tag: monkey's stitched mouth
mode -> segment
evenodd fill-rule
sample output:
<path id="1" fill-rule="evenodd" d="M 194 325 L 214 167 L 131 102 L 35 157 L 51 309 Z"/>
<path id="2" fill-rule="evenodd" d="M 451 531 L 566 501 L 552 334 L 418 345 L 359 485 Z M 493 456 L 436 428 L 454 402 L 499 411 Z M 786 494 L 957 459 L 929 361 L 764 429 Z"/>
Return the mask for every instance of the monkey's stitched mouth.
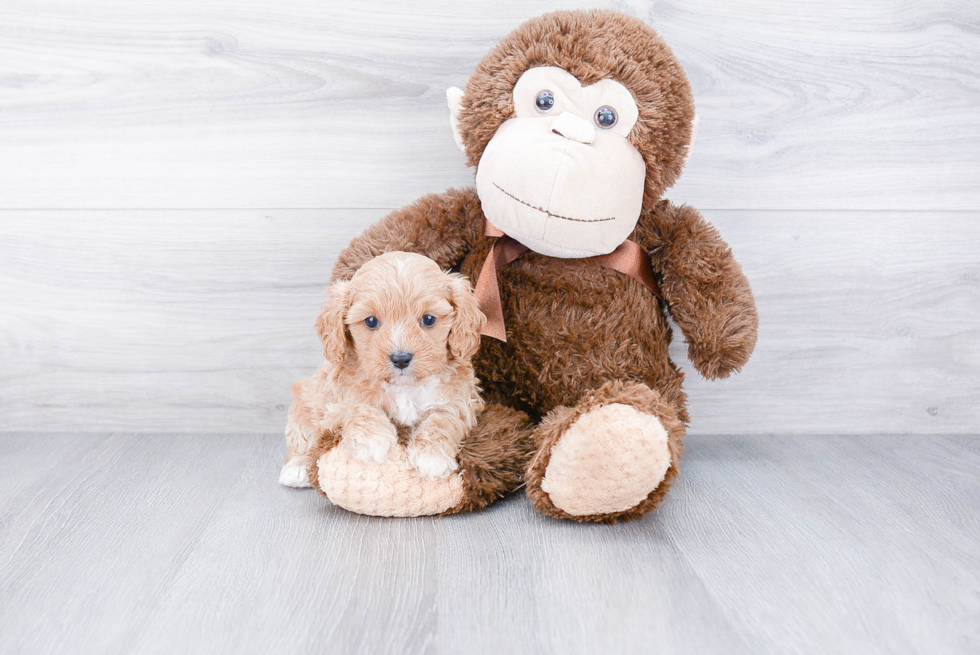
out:
<path id="1" fill-rule="evenodd" d="M 522 204 L 528 207 L 545 214 L 549 217 L 553 217 L 569 221 L 587 223 L 601 222 L 615 220 L 615 217 L 594 219 L 585 219 L 573 218 L 555 214 L 549 211 L 526 202 L 505 190 L 494 182 L 493 186 L 509 197 Z"/>

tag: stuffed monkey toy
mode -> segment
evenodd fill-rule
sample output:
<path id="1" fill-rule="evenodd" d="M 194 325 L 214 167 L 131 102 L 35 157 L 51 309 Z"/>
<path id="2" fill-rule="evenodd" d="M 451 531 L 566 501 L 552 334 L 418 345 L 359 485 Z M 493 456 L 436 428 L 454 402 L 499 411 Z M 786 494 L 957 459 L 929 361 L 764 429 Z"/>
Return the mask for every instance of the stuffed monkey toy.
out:
<path id="1" fill-rule="evenodd" d="M 679 177 L 693 138 L 695 115 L 690 85 L 676 58 L 654 30 L 639 20 L 611 10 L 559 11 L 529 20 L 499 42 L 481 61 L 464 89 L 448 90 L 454 138 L 476 170 L 476 187 L 429 195 L 389 215 L 357 237 L 339 257 L 333 279 L 348 280 L 363 263 L 388 250 L 414 251 L 476 281 L 477 295 L 489 322 L 474 364 L 489 407 L 468 446 L 479 451 L 482 500 L 467 490 L 445 512 L 479 507 L 519 484 L 516 459 L 534 507 L 551 517 L 608 523 L 639 518 L 659 505 L 677 474 L 688 417 L 682 374 L 667 354 L 672 335 L 668 317 L 683 331 L 692 365 L 707 379 L 724 378 L 744 366 L 755 346 L 758 318 L 750 286 L 721 235 L 693 207 L 673 205 L 661 196 Z M 530 439 L 520 426 L 525 414 L 534 425 Z M 462 457 L 460 479 L 471 475 Z"/>

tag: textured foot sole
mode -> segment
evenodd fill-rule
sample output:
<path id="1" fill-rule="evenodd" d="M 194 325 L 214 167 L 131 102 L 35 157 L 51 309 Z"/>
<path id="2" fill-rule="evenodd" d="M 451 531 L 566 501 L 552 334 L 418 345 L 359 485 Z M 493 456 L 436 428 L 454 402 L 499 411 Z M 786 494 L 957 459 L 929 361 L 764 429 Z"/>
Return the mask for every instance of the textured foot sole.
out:
<path id="1" fill-rule="evenodd" d="M 555 507 L 571 516 L 591 516 L 623 512 L 639 505 L 662 483 L 671 463 L 667 431 L 658 419 L 629 405 L 613 403 L 589 411 L 579 417 L 552 447 L 549 462 L 540 485 Z"/>
<path id="2" fill-rule="evenodd" d="M 403 517 L 434 515 L 448 511 L 461 503 L 464 495 L 461 473 L 455 473 L 444 479 L 432 480 L 420 474 L 412 465 L 404 448 L 396 445 L 383 463 L 368 463 L 355 458 L 345 448 L 335 448 L 320 456 L 317 465 L 319 473 L 318 480 L 321 491 L 333 504 L 353 512 L 374 516 Z"/>

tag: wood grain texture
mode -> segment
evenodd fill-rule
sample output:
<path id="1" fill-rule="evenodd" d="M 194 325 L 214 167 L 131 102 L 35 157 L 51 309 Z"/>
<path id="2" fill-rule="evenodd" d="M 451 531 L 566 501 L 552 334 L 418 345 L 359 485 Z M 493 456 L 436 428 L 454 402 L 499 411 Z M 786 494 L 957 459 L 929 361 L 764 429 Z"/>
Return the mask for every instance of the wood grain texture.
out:
<path id="1" fill-rule="evenodd" d="M 690 74 L 701 119 L 699 140 L 674 197 L 705 209 L 976 209 L 980 204 L 980 121 L 975 120 L 980 97 L 980 7 L 969 0 L 916 3 L 894 0 L 853 3 L 750 1 L 578 2 L 527 0 L 464 4 L 447 0 L 346 2 L 238 0 L 125 2 L 113 0 L 35 2 L 8 0 L 0 9 L 0 208 L 396 208 L 427 192 L 471 183 L 472 176 L 452 142 L 444 93 L 448 85 L 461 85 L 490 46 L 525 19 L 560 7 L 611 6 L 640 16 L 662 32 Z"/>
<path id="2" fill-rule="evenodd" d="M 674 491 L 657 512 L 638 522 L 614 526 L 582 525 L 542 517 L 519 493 L 479 514 L 404 520 L 377 519 L 345 513 L 313 492 L 280 488 L 275 479 L 284 444 L 278 435 L 0 435 L 0 651 L 6 653 L 236 653 L 240 652 L 343 653 L 852 653 L 967 654 L 980 649 L 980 525 L 973 510 L 980 500 L 980 438 L 903 436 L 802 438 L 758 437 L 692 438 Z"/>
<path id="3" fill-rule="evenodd" d="M 322 358 L 312 326 L 337 252 L 358 232 L 381 216 L 381 211 L 281 210 L 277 211 L 5 212 L 0 223 L 0 429 L 231 432 L 278 431 L 284 426 L 289 384 L 313 372 Z M 759 347 L 745 370 L 727 381 L 704 382 L 691 367 L 680 339 L 671 350 L 688 375 L 693 433 L 972 433 L 980 422 L 980 215 L 969 213 L 708 212 L 707 216 L 729 241 L 753 285 L 761 313 Z"/>
<path id="4" fill-rule="evenodd" d="M 0 652 L 12 653 L 81 652 L 132 652 L 133 636 L 125 627 L 144 624 L 157 612 L 160 597 L 196 546 L 204 528 L 212 523 L 216 509 L 223 505 L 247 462 L 255 460 L 256 441 L 230 436 L 140 437 L 116 434 L 81 437 L 77 435 L 30 435 L 20 438 L 3 438 L 0 459 L 0 477 L 5 491 L 0 497 L 0 637 Z"/>
<path id="5" fill-rule="evenodd" d="M 4 1 L 0 11 L 0 653 L 309 653 L 975 653 L 980 651 L 980 437 L 980 345 L 980 6 L 971 1 L 846 3 L 700 0 L 583 2 L 410 0 L 345 3 L 306 0 Z M 653 24 L 671 44 L 691 78 L 702 124 L 692 158 L 670 198 L 701 208 L 731 244 L 755 289 L 761 316 L 759 348 L 744 372 L 728 381 L 707 384 L 692 371 L 678 342 L 671 352 L 687 373 L 693 423 L 682 474 L 667 502 L 643 521 L 619 526 L 578 525 L 546 519 L 519 494 L 479 514 L 438 519 L 381 520 L 345 513 L 313 493 L 283 489 L 275 481 L 282 450 L 282 430 L 290 383 L 314 370 L 321 356 L 312 326 L 334 259 L 349 239 L 387 212 L 424 194 L 473 183 L 449 131 L 444 89 L 462 84 L 491 44 L 525 19 L 553 9 L 587 5 L 621 8 Z"/>

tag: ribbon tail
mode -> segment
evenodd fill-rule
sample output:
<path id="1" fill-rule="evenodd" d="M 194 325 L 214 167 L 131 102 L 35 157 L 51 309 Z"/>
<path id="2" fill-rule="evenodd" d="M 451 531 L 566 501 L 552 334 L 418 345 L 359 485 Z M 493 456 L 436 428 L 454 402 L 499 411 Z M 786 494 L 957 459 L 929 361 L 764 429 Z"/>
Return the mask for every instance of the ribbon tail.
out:
<path id="1" fill-rule="evenodd" d="M 626 240 L 612 252 L 606 255 L 597 256 L 588 258 L 605 267 L 610 268 L 633 278 L 645 287 L 657 297 L 663 300 L 662 291 L 655 277 L 649 255 L 640 245 L 630 240 Z"/>
<path id="2" fill-rule="evenodd" d="M 488 235 L 499 236 L 491 248 L 484 263 L 474 291 L 481 310 L 487 318 L 487 322 L 481 333 L 506 343 L 506 332 L 497 276 L 497 271 L 527 252 L 528 248 L 495 228 L 487 220 L 486 225 Z"/>
<path id="3" fill-rule="evenodd" d="M 486 317 L 487 321 L 481 334 L 506 342 L 506 333 L 496 273 L 495 257 L 496 243 L 492 247 L 485 260 L 474 290 L 480 309 Z"/>

